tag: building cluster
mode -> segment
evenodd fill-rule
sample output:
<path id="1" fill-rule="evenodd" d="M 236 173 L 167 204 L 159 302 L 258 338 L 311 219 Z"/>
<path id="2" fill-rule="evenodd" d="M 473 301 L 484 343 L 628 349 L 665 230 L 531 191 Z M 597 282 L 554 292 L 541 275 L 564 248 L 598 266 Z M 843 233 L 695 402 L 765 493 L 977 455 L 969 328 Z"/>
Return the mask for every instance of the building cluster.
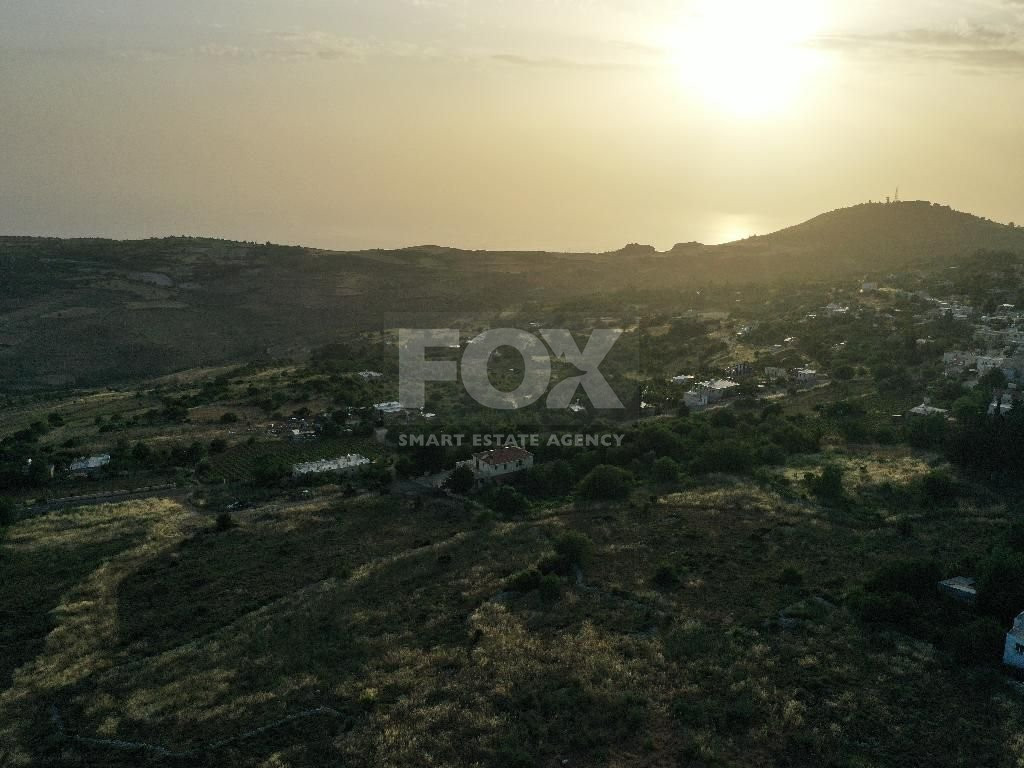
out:
<path id="1" fill-rule="evenodd" d="M 370 459 L 357 454 L 350 454 L 335 459 L 314 461 L 293 465 L 293 475 L 297 477 L 301 476 L 350 471 L 372 463 Z"/>
<path id="2" fill-rule="evenodd" d="M 736 382 L 728 379 L 714 379 L 699 383 L 684 395 L 684 401 L 689 410 L 700 410 L 720 402 L 724 399 L 735 394 L 740 385 Z"/>
<path id="3" fill-rule="evenodd" d="M 299 417 L 292 417 L 283 421 L 271 423 L 267 428 L 267 436 L 291 440 L 295 442 L 311 441 L 318 437 L 322 429 L 323 423 L 329 418 L 329 414 L 323 414 L 317 418 Z"/>

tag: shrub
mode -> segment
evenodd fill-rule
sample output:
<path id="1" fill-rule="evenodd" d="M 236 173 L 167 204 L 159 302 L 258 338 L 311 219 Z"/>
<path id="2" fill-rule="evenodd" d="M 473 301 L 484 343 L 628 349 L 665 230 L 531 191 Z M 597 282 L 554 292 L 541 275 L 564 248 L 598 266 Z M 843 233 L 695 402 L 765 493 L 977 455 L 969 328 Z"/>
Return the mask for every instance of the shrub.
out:
<path id="1" fill-rule="evenodd" d="M 504 516 L 513 516 L 521 514 L 525 511 L 527 504 L 526 500 L 516 489 L 509 486 L 501 486 L 495 495 L 492 506 L 497 513 Z"/>
<path id="2" fill-rule="evenodd" d="M 216 517 L 215 530 L 222 533 L 230 530 L 237 526 L 232 516 L 229 512 L 222 512 Z"/>
<path id="3" fill-rule="evenodd" d="M 561 591 L 561 580 L 553 574 L 547 574 L 541 578 L 538 587 L 539 594 L 542 600 L 547 603 L 555 602 L 560 597 Z"/>
<path id="4" fill-rule="evenodd" d="M 535 569 L 531 569 L 517 574 L 511 579 L 509 586 L 513 591 L 524 593 L 540 588 L 542 577 L 539 571 Z"/>
<path id="5" fill-rule="evenodd" d="M 990 617 L 976 620 L 964 626 L 954 629 L 949 638 L 951 653 L 954 661 L 960 666 L 987 666 L 996 664 L 1001 660 L 1005 637 L 1005 630 L 999 622 Z"/>
<path id="6" fill-rule="evenodd" d="M 1021 579 L 1021 575 L 1024 571 L 1024 555 L 1006 551 L 1000 551 L 991 556 L 983 565 L 978 583 L 978 609 L 1008 626 L 1024 607 L 1024 583 Z"/>
<path id="7" fill-rule="evenodd" d="M 15 522 L 15 506 L 12 500 L 0 496 L 0 527 L 10 525 Z"/>
<path id="8" fill-rule="evenodd" d="M 884 595 L 865 593 L 860 593 L 851 597 L 851 607 L 856 615 L 864 622 L 872 624 L 883 624 L 900 625 L 917 615 L 918 609 L 918 604 L 910 595 L 900 592 Z"/>
<path id="9" fill-rule="evenodd" d="M 653 476 L 656 482 L 660 483 L 669 484 L 677 482 L 679 478 L 680 469 L 678 464 L 672 459 L 664 455 L 654 463 L 653 472 Z"/>
<path id="10" fill-rule="evenodd" d="M 889 564 L 880 570 L 868 583 L 868 591 L 875 593 L 901 593 L 918 598 L 935 594 L 937 582 L 942 578 L 941 568 L 934 560 L 926 559 L 904 560 Z"/>
<path id="11" fill-rule="evenodd" d="M 584 567 L 589 561 L 593 547 L 592 541 L 584 534 L 577 532 L 568 532 L 557 539 L 554 545 L 555 551 L 561 561 L 568 567 Z"/>
<path id="12" fill-rule="evenodd" d="M 709 473 L 721 472 L 726 473 L 745 473 L 752 469 L 754 462 L 754 458 L 749 446 L 737 440 L 714 441 L 704 446 L 698 455 L 696 462 L 696 468 L 698 472 Z"/>
<path id="13" fill-rule="evenodd" d="M 913 447 L 923 449 L 936 449 L 942 447 L 949 433 L 949 426 L 944 415 L 940 415 L 925 417 L 914 417 L 908 424 L 906 430 L 907 441 Z"/>
<path id="14" fill-rule="evenodd" d="M 796 569 L 792 567 L 786 567 L 781 573 L 778 579 L 779 583 L 784 586 L 799 586 L 803 584 L 804 578 L 802 574 Z"/>
<path id="15" fill-rule="evenodd" d="M 948 473 L 934 470 L 920 480 L 920 492 L 923 500 L 926 504 L 933 505 L 954 500 L 958 494 L 958 486 L 955 480 Z"/>
<path id="16" fill-rule="evenodd" d="M 635 480 L 632 474 L 615 466 L 607 465 L 599 465 L 588 474 L 579 485 L 577 492 L 581 498 L 591 500 L 607 500 L 622 499 L 628 497 L 634 484 Z"/>
<path id="17" fill-rule="evenodd" d="M 238 423 L 239 419 L 238 415 L 232 412 L 226 412 L 221 416 L 220 421 L 223 424 L 233 424 Z"/>
<path id="18" fill-rule="evenodd" d="M 667 590 L 672 589 L 678 586 L 681 580 L 678 569 L 672 565 L 667 564 L 659 567 L 652 578 L 652 582 L 657 589 Z"/>
<path id="19" fill-rule="evenodd" d="M 831 503 L 841 501 L 845 495 L 842 470 L 834 465 L 827 465 L 820 475 L 809 474 L 804 477 L 810 491 L 821 501 Z"/>
<path id="20" fill-rule="evenodd" d="M 472 490 L 475 484 L 475 476 L 472 470 L 465 466 L 459 466 L 453 471 L 444 484 L 445 488 L 455 494 L 464 494 Z"/>
<path id="21" fill-rule="evenodd" d="M 735 413 L 730 410 L 721 409 L 713 412 L 709 420 L 712 426 L 720 428 L 732 429 L 736 427 L 737 421 Z"/>

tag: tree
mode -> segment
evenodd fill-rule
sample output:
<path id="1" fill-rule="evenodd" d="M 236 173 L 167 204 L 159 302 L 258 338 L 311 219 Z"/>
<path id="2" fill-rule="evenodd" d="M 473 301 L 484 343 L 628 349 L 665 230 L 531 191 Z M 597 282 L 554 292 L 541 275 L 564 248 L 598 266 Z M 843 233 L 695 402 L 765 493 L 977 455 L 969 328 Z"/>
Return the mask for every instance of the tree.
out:
<path id="1" fill-rule="evenodd" d="M 0 527 L 6 526 L 12 524 L 15 520 L 15 505 L 13 501 L 4 497 L 0 497 Z"/>
<path id="2" fill-rule="evenodd" d="M 942 576 L 942 569 L 936 561 L 929 559 L 910 559 L 892 562 L 883 567 L 868 583 L 868 591 L 878 594 L 902 593 L 918 599 L 934 593 L 937 583 Z"/>
<path id="3" fill-rule="evenodd" d="M 635 481 L 632 474 L 615 466 L 607 465 L 598 465 L 583 480 L 576 491 L 581 498 L 591 500 L 608 500 L 628 498 Z"/>
<path id="4" fill-rule="evenodd" d="M 498 489 L 493 502 L 493 507 L 495 511 L 504 516 L 509 517 L 521 514 L 525 511 L 527 504 L 526 500 L 516 489 L 509 486 L 503 486 Z"/>
<path id="5" fill-rule="evenodd" d="M 152 451 L 148 445 L 140 441 L 133 446 L 131 454 L 134 461 L 141 465 L 145 465 L 148 464 L 152 456 Z"/>
<path id="6" fill-rule="evenodd" d="M 559 537 L 554 544 L 555 551 L 562 564 L 569 568 L 577 567 L 582 568 L 588 563 L 593 549 L 593 544 L 589 537 L 582 533 L 574 531 L 570 531 Z"/>
<path id="7" fill-rule="evenodd" d="M 834 378 L 841 381 L 851 381 L 855 376 L 855 371 L 853 367 L 849 365 L 841 365 L 833 373 Z"/>
<path id="8" fill-rule="evenodd" d="M 653 476 L 656 482 L 665 484 L 669 484 L 677 482 L 679 478 L 680 469 L 678 464 L 671 458 L 666 456 L 660 458 L 654 463 L 653 472 Z"/>
<path id="9" fill-rule="evenodd" d="M 984 565 L 978 583 L 978 599 L 977 603 L 979 610 L 994 617 L 1007 626 L 1011 623 L 1024 607 L 1024 584 L 1019 576 L 1024 572 L 1024 555 L 1003 551 L 995 553 Z"/>
<path id="10" fill-rule="evenodd" d="M 809 474 L 804 477 L 810 491 L 823 502 L 837 502 L 843 500 L 845 493 L 843 483 L 843 472 L 837 465 L 826 465 L 820 475 Z"/>
<path id="11" fill-rule="evenodd" d="M 961 666 L 995 666 L 1001 658 L 1005 637 L 1005 628 L 995 620 L 989 617 L 973 621 L 965 626 L 954 629 L 950 636 L 950 648 L 954 661 Z"/>
<path id="12" fill-rule="evenodd" d="M 465 494 L 472 490 L 475 484 L 475 476 L 472 470 L 466 466 L 458 466 L 451 474 L 444 484 L 445 488 L 453 493 L 461 495 Z"/>

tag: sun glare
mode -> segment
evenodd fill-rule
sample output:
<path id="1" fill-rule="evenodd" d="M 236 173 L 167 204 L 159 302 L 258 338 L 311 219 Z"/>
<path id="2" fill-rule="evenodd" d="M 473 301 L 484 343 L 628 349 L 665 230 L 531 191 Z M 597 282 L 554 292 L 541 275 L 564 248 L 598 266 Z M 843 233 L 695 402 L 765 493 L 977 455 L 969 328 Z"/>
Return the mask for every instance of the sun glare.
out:
<path id="1" fill-rule="evenodd" d="M 699 94 L 704 102 L 737 117 L 754 118 L 783 112 L 793 104 L 808 85 L 821 60 L 809 44 L 824 26 L 822 3 L 811 0 L 780 0 L 771 4 L 758 0 L 701 0 L 682 22 L 673 45 L 675 66 L 686 87 Z"/>

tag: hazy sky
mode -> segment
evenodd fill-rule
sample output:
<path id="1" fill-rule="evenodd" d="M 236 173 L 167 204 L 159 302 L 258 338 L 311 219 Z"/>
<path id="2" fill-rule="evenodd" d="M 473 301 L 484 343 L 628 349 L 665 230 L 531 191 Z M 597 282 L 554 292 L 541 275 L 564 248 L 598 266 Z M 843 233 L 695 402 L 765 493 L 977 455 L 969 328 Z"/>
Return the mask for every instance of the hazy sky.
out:
<path id="1" fill-rule="evenodd" d="M 0 234 L 133 236 L 194 234 L 350 248 L 436 243 L 489 248 L 613 249 L 633 240 L 666 248 L 679 241 L 717 242 L 780 228 L 826 210 L 891 194 L 898 183 L 907 199 L 930 199 L 1003 221 L 1024 221 L 1024 0 L 776 0 L 0 0 Z"/>

